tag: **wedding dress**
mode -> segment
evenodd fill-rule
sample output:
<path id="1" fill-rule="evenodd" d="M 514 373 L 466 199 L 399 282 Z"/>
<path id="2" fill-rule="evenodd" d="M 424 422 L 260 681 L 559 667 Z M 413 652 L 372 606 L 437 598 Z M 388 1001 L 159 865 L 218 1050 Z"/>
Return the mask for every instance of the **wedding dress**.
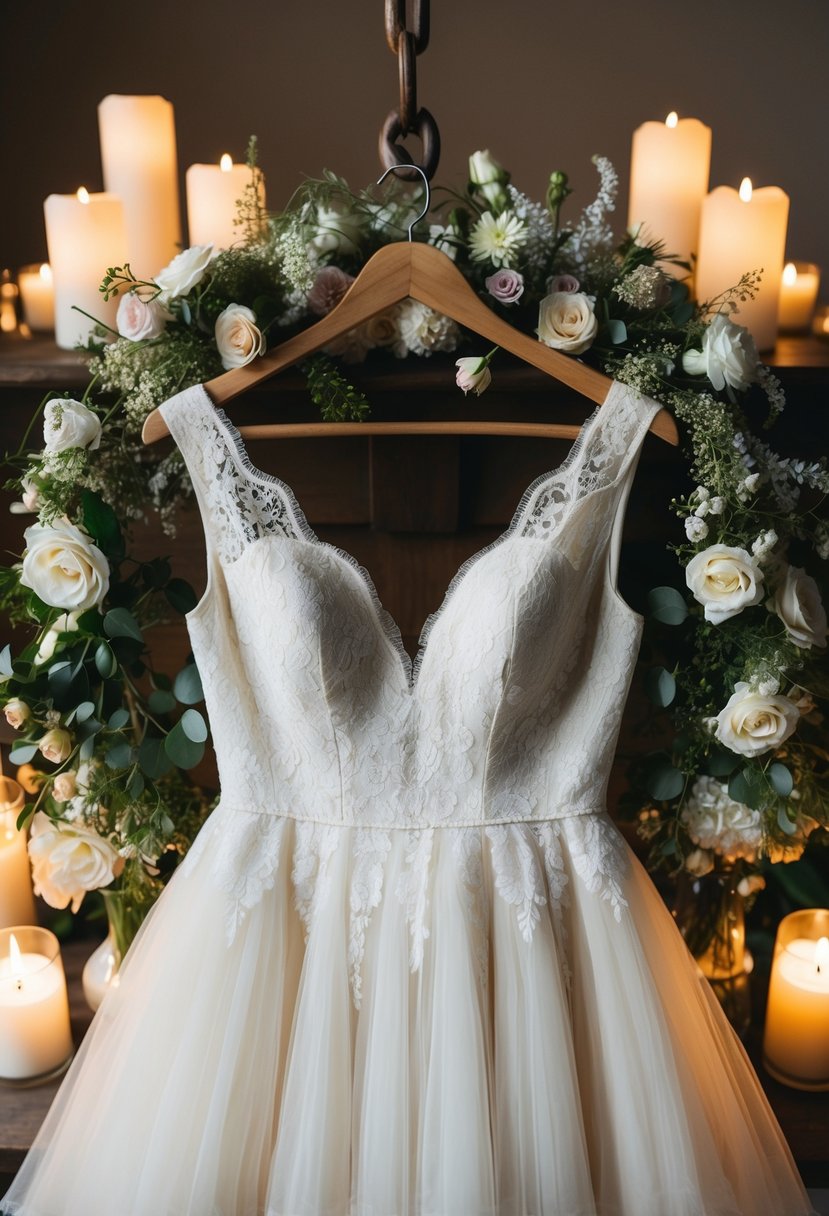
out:
<path id="1" fill-rule="evenodd" d="M 168 401 L 162 411 L 190 469 L 208 540 L 209 586 L 187 622 L 203 681 L 220 771 L 222 798 L 141 929 L 90 1029 L 3 1207 L 27 1216 L 801 1216 L 811 1211 L 791 1157 L 750 1064 L 649 879 L 605 813 L 606 786 L 642 624 L 614 590 L 623 512 L 638 453 L 657 404 L 617 385 L 589 420 L 567 462 L 528 488 L 505 535 L 464 564 L 425 630 L 413 665 L 365 570 L 312 532 L 288 486 L 252 467 L 232 426 L 198 386 Z"/>

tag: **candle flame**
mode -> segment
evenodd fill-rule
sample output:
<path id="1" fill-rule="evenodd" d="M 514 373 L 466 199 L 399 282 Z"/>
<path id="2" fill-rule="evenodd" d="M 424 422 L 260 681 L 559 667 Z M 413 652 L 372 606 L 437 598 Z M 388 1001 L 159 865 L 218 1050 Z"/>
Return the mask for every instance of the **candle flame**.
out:
<path id="1" fill-rule="evenodd" d="M 816 947 L 815 956 L 816 969 L 818 974 L 829 972 L 829 937 L 820 937 Z"/>
<path id="2" fill-rule="evenodd" d="M 750 202 L 752 198 L 753 190 L 751 179 L 746 176 L 742 181 L 739 190 L 739 198 L 744 202 Z"/>
<path id="3" fill-rule="evenodd" d="M 46 282 L 52 283 L 53 275 L 51 267 L 48 263 L 45 263 L 40 266 L 39 272 L 40 278 Z"/>
<path id="4" fill-rule="evenodd" d="M 666 127 L 671 128 L 675 128 L 678 123 L 678 115 L 676 111 L 671 111 L 667 116 L 665 122 Z"/>
<path id="5" fill-rule="evenodd" d="M 88 205 L 90 201 L 90 196 L 88 190 L 82 186 L 78 190 L 76 196 L 79 202 L 85 205 Z"/>
<path id="6" fill-rule="evenodd" d="M 796 284 L 797 278 L 797 270 L 795 264 L 791 262 L 785 265 L 782 275 L 782 281 L 787 286 L 792 286 Z"/>
<path id="7" fill-rule="evenodd" d="M 220 157 L 220 168 L 222 172 L 231 172 L 233 165 L 232 157 L 227 152 Z"/>

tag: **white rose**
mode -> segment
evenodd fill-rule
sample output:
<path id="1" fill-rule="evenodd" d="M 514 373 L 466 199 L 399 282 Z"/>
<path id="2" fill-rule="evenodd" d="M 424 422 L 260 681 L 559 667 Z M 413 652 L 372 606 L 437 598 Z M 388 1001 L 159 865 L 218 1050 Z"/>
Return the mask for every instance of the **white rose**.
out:
<path id="1" fill-rule="evenodd" d="M 211 244 L 193 246 L 176 255 L 166 267 L 155 276 L 155 283 L 162 290 L 157 300 L 162 304 L 186 295 L 201 282 L 213 257 L 215 247 Z"/>
<path id="2" fill-rule="evenodd" d="M 48 402 L 44 411 L 43 431 L 45 451 L 55 453 L 74 448 L 85 448 L 93 451 L 99 447 L 101 436 L 101 424 L 96 414 L 81 402 L 63 398 L 55 398 Z"/>
<path id="3" fill-rule="evenodd" d="M 456 384 L 466 394 L 472 392 L 474 396 L 479 396 L 489 387 L 492 378 L 490 369 L 484 357 L 474 356 L 461 358 L 456 361 L 456 366 L 458 370 L 456 374 Z"/>
<path id="4" fill-rule="evenodd" d="M 63 633 L 77 631 L 80 612 L 63 613 L 57 618 L 44 635 L 34 659 L 35 664 L 42 664 L 51 658 L 56 648 L 59 637 Z"/>
<path id="5" fill-rule="evenodd" d="M 539 313 L 539 324 L 536 332 L 541 342 L 552 348 L 574 354 L 581 353 L 590 347 L 598 330 L 598 325 L 591 302 L 583 292 L 554 292 L 541 301 Z"/>
<path id="6" fill-rule="evenodd" d="M 66 760 L 70 754 L 72 749 L 71 735 L 63 728 L 53 728 L 45 733 L 38 742 L 38 748 L 44 758 L 52 763 L 59 764 Z"/>
<path id="7" fill-rule="evenodd" d="M 43 897 L 50 906 L 63 910 L 71 901 L 73 913 L 77 912 L 86 892 L 109 885 L 123 868 L 123 860 L 107 841 L 96 832 L 81 825 L 57 825 L 43 812 L 39 811 L 34 815 L 28 849 L 31 861 L 35 893 Z"/>
<path id="8" fill-rule="evenodd" d="M 77 793 L 77 773 L 73 770 L 67 770 L 56 775 L 52 785 L 52 795 L 55 800 L 61 802 L 66 802 L 75 797 Z"/>
<path id="9" fill-rule="evenodd" d="M 4 713 L 7 723 L 15 730 L 20 729 L 31 716 L 31 712 L 29 706 L 22 700 L 15 698 L 7 702 L 4 708 Z"/>
<path id="10" fill-rule="evenodd" d="M 25 531 L 27 551 L 23 561 L 20 583 L 32 589 L 48 605 L 66 609 L 83 611 L 101 603 L 109 588 L 109 566 L 106 558 L 84 531 L 67 521 L 61 521 L 51 526 L 33 525 Z"/>
<path id="11" fill-rule="evenodd" d="M 686 568 L 686 583 L 699 603 L 703 604 L 705 619 L 717 625 L 760 601 L 763 593 L 763 575 L 756 562 L 746 550 L 717 544 L 708 547 L 693 558 Z"/>
<path id="12" fill-rule="evenodd" d="M 827 640 L 827 617 L 816 581 L 802 569 L 788 566 L 784 580 L 778 587 L 772 603 L 773 608 L 782 621 L 791 640 L 800 648 L 825 647 Z"/>
<path id="13" fill-rule="evenodd" d="M 345 211 L 335 206 L 320 205 L 317 210 L 317 229 L 312 241 L 312 247 L 321 253 L 332 252 L 346 254 L 355 253 L 360 236 L 360 218 L 356 213 Z"/>
<path id="14" fill-rule="evenodd" d="M 754 340 L 748 330 L 718 313 L 704 332 L 702 350 L 690 350 L 684 353 L 682 361 L 683 369 L 688 375 L 706 375 L 715 389 L 720 392 L 723 388 L 742 390 L 755 381 L 759 362 Z"/>
<path id="15" fill-rule="evenodd" d="M 122 337 L 135 341 L 152 339 L 161 335 L 164 331 L 171 315 L 158 298 L 147 301 L 141 299 L 137 292 L 132 291 L 121 297 L 116 316 L 116 325 L 119 333 Z"/>
<path id="16" fill-rule="evenodd" d="M 248 307 L 237 304 L 231 304 L 218 315 L 215 325 L 215 339 L 223 367 L 227 370 L 244 366 L 266 351 L 266 340 L 255 324 L 256 318 L 255 313 Z"/>
<path id="17" fill-rule="evenodd" d="M 397 342 L 399 337 L 397 308 L 392 308 L 384 311 L 367 320 L 362 328 L 366 341 L 371 348 L 381 348 L 393 346 Z"/>
<path id="18" fill-rule="evenodd" d="M 508 197 L 504 188 L 509 180 L 509 175 L 488 150 L 478 150 L 469 157 L 469 180 L 488 201 L 494 210 L 501 211 L 508 205 Z"/>
<path id="19" fill-rule="evenodd" d="M 716 738 L 732 751 L 741 755 L 756 756 L 780 746 L 796 729 L 800 714 L 795 704 L 783 695 L 764 696 L 758 692 L 753 692 L 745 682 L 735 684 L 735 692 L 717 717 Z"/>

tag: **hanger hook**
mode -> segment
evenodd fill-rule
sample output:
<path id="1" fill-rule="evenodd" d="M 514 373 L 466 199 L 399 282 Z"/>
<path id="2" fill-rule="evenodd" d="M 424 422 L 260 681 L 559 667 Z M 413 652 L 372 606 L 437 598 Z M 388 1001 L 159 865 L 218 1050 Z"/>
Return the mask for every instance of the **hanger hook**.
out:
<path id="1" fill-rule="evenodd" d="M 412 230 L 427 214 L 430 208 L 431 196 L 431 190 L 429 180 L 424 170 L 421 166 L 413 164 L 396 164 L 388 167 L 375 184 L 380 185 L 389 174 L 399 169 L 414 169 L 419 173 L 423 180 L 425 191 L 425 204 L 422 211 L 412 221 L 408 227 L 408 242 L 413 242 Z"/>

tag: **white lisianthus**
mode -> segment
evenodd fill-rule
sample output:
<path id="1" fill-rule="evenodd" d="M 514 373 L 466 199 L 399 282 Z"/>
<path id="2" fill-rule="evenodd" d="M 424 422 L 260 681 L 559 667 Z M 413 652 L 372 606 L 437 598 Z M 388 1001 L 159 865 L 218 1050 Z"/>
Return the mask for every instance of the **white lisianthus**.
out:
<path id="1" fill-rule="evenodd" d="M 504 211 L 496 216 L 487 210 L 480 218 L 471 231 L 469 238 L 469 253 L 473 261 L 490 261 L 494 268 L 508 267 L 528 238 L 528 232 L 526 224 L 510 211 Z"/>
<path id="2" fill-rule="evenodd" d="M 55 800 L 59 802 L 66 802 L 75 797 L 77 793 L 77 775 L 75 770 L 66 770 L 68 771 L 58 773 L 55 777 L 52 786 L 52 795 Z"/>
<path id="3" fill-rule="evenodd" d="M 86 892 L 110 885 L 123 868 L 123 860 L 112 846 L 94 830 L 79 824 L 57 826 L 42 810 L 33 816 L 29 848 L 35 893 L 43 898 L 52 907 L 63 909 L 71 902 L 73 913 L 77 912 Z"/>
<path id="4" fill-rule="evenodd" d="M 121 336 L 133 341 L 153 339 L 161 335 L 164 331 L 171 315 L 158 298 L 144 301 L 135 290 L 124 295 L 120 300 L 116 316 L 116 326 Z"/>
<path id="5" fill-rule="evenodd" d="M 778 587 L 770 606 L 777 614 L 782 622 L 791 641 L 800 648 L 807 649 L 814 646 L 822 648 L 827 645 L 827 615 L 815 580 L 802 569 L 790 566 L 786 570 L 785 577 Z"/>
<path id="6" fill-rule="evenodd" d="M 227 370 L 244 366 L 266 351 L 266 340 L 256 325 L 256 314 L 248 307 L 234 303 L 225 308 L 216 319 L 214 333 L 216 343 L 223 367 Z"/>
<path id="7" fill-rule="evenodd" d="M 757 756 L 781 745 L 796 729 L 800 716 L 800 712 L 794 702 L 782 695 L 765 695 L 751 689 L 746 682 L 738 682 L 735 686 L 735 692 L 717 716 L 716 738 L 732 751 L 740 755 Z"/>
<path id="8" fill-rule="evenodd" d="M 703 519 L 694 514 L 686 518 L 684 526 L 687 538 L 693 543 L 706 538 L 708 534 L 708 526 Z"/>
<path id="9" fill-rule="evenodd" d="M 106 557 L 85 532 L 64 519 L 49 526 L 36 524 L 28 528 L 24 534 L 27 546 L 20 577 L 21 584 L 32 589 L 47 605 L 71 610 L 84 611 L 100 604 L 108 592 L 110 572 Z"/>
<path id="10" fill-rule="evenodd" d="M 214 254 L 214 245 L 210 244 L 193 246 L 176 255 L 167 266 L 156 275 L 155 283 L 161 290 L 157 300 L 162 305 L 186 295 L 196 287 L 203 280 Z"/>
<path id="11" fill-rule="evenodd" d="M 508 202 L 508 196 L 504 187 L 509 181 L 509 174 L 495 159 L 488 150 L 475 151 L 469 158 L 469 181 L 487 201 L 494 210 L 503 212 Z"/>
<path id="12" fill-rule="evenodd" d="M 356 252 L 360 237 L 361 220 L 359 215 L 336 206 L 319 205 L 317 209 L 317 227 L 311 242 L 313 248 L 320 253 L 334 252 L 340 254 L 351 254 Z"/>
<path id="13" fill-rule="evenodd" d="M 98 449 L 101 438 L 101 424 L 97 414 L 81 402 L 64 398 L 55 398 L 47 403 L 44 412 L 43 432 L 45 451 L 53 453 L 61 452 L 73 448 Z"/>
<path id="14" fill-rule="evenodd" d="M 717 392 L 726 387 L 730 390 L 743 390 L 756 380 L 759 360 L 754 340 L 746 328 L 735 324 L 719 312 L 712 320 L 703 337 L 702 349 L 685 351 L 682 361 L 683 370 L 690 375 L 706 375 Z"/>
<path id="15" fill-rule="evenodd" d="M 56 619 L 43 636 L 33 662 L 40 665 L 51 659 L 55 651 L 59 638 L 62 633 L 78 631 L 78 619 L 81 612 L 75 611 L 62 614 Z"/>
<path id="16" fill-rule="evenodd" d="M 700 850 L 710 850 L 732 860 L 742 857 L 748 860 L 754 860 L 762 842 L 762 814 L 731 798 L 726 785 L 711 777 L 701 776 L 695 781 L 680 817 L 691 839 L 700 846 Z M 703 868 L 702 859 L 696 860 L 693 852 L 685 862 L 685 868 L 698 875 L 707 873 L 711 867 Z M 693 858 L 698 868 L 693 868 L 688 864 Z"/>
<path id="17" fill-rule="evenodd" d="M 4 715 L 7 722 L 12 728 L 16 730 L 21 728 L 31 716 L 31 711 L 28 705 L 23 701 L 17 698 L 8 701 L 4 708 Z"/>
<path id="18" fill-rule="evenodd" d="M 71 752 L 72 748 L 71 735 L 63 728 L 55 727 L 46 732 L 38 742 L 38 749 L 45 759 L 54 764 L 59 764 L 66 760 Z"/>
<path id="19" fill-rule="evenodd" d="M 479 397 L 489 386 L 491 382 L 491 372 L 485 357 L 474 356 L 461 358 L 456 361 L 456 366 L 458 370 L 456 374 L 456 385 L 466 394 L 470 392 Z"/>
<path id="20" fill-rule="evenodd" d="M 598 324 L 591 301 L 583 292 L 554 292 L 543 299 L 540 304 L 537 334 L 540 341 L 551 348 L 574 354 L 582 353 L 591 346 L 598 331 Z"/>
<path id="21" fill-rule="evenodd" d="M 753 557 L 744 549 L 715 544 L 695 555 L 686 568 L 686 583 L 697 601 L 704 606 L 705 619 L 715 625 L 760 602 L 763 594 L 763 574 Z"/>

